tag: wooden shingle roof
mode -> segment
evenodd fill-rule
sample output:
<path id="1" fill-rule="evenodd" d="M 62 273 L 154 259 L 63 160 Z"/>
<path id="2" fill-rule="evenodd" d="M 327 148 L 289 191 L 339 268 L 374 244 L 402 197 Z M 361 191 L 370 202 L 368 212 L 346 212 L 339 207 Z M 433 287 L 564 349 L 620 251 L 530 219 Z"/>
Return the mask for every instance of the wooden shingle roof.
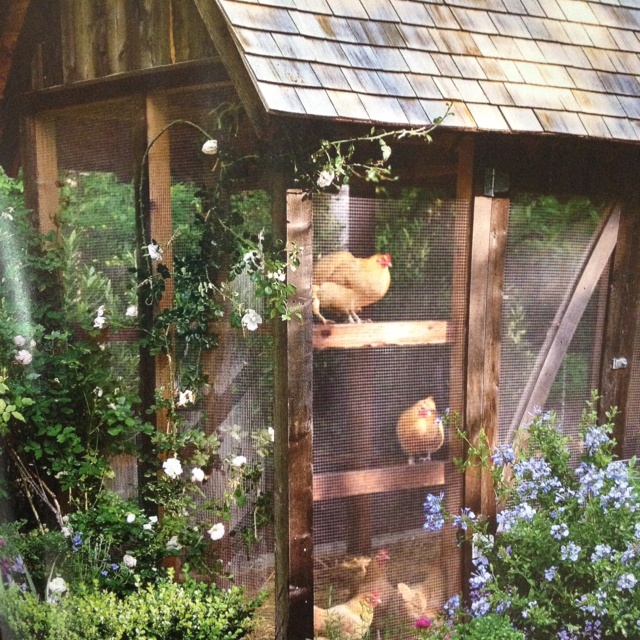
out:
<path id="1" fill-rule="evenodd" d="M 448 102 L 454 105 L 444 125 L 468 129 L 563 134 L 640 141 L 640 0 L 215 0 L 223 14 L 249 73 L 268 112 L 399 125 L 425 125 L 446 112 Z"/>

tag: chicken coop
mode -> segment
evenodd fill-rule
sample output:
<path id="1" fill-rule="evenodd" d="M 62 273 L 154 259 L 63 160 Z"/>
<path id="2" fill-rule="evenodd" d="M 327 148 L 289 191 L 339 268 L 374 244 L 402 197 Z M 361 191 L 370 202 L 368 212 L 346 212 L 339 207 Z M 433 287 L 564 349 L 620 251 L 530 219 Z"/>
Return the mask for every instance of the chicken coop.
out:
<path id="1" fill-rule="evenodd" d="M 394 181 L 374 182 L 358 179 L 320 189 L 301 188 L 292 169 L 272 157 L 265 167 L 248 161 L 227 197 L 227 213 L 238 234 L 272 236 L 296 250 L 301 264 L 285 276 L 294 289 L 291 321 L 272 320 L 252 333 L 227 325 L 217 327 L 218 346 L 201 356 L 209 390 L 183 417 L 220 438 L 222 454 L 256 458 L 255 440 L 272 428 L 276 439 L 259 488 L 273 514 L 249 548 L 240 542 L 255 524 L 257 511 L 239 510 L 228 525 L 232 535 L 213 545 L 227 573 L 252 592 L 266 587 L 271 593 L 255 638 L 301 639 L 329 635 L 321 620 L 326 610 L 373 593 L 380 599 L 365 630 L 386 638 L 412 637 L 412 622 L 441 608 L 469 576 L 471 553 L 451 527 L 435 533 L 423 528 L 426 495 L 441 496 L 451 514 L 466 508 L 492 516 L 496 508 L 489 476 L 455 464 L 466 452 L 458 429 L 474 443 L 483 428 L 492 446 L 506 444 L 538 408 L 555 411 L 566 435 L 576 434 L 584 404 L 598 389 L 600 416 L 616 405 L 615 436 L 623 459 L 638 453 L 640 442 L 640 339 L 639 333 L 640 239 L 640 10 L 633 1 L 439 0 L 96 0 L 0 0 L 0 162 L 9 175 L 23 174 L 26 202 L 40 231 L 74 239 L 78 281 L 88 273 L 109 285 L 114 305 L 122 310 L 139 303 L 127 285 L 137 246 L 156 242 L 168 266 L 203 240 L 193 216 L 207 206 L 205 192 L 212 187 L 216 158 L 201 153 L 204 132 L 245 157 L 286 149 L 291 141 L 365 140 L 375 132 L 411 130 L 443 120 L 426 141 L 403 135 L 391 144 Z M 144 404 L 152 405 L 154 389 L 173 385 L 166 357 L 138 350 L 134 324 L 104 337 L 122 370 L 123 384 L 139 385 Z M 143 477 L 134 458 L 114 458 L 114 491 L 134 497 Z M 234 294 L 267 318 L 248 279 L 233 281 Z M 179 343 L 176 365 L 186 370 L 194 358 L 186 343 Z M 174 282 L 170 280 L 160 310 L 171 308 Z M 213 470 L 206 491 L 213 495 L 220 487 Z"/>

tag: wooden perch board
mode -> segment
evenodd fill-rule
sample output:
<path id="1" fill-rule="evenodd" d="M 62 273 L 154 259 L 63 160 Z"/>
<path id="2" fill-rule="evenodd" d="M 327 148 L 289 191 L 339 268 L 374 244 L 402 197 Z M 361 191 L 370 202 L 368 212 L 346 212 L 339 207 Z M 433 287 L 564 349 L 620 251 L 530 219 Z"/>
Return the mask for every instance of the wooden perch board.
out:
<path id="1" fill-rule="evenodd" d="M 442 344 L 450 341 L 447 321 L 399 321 L 397 322 L 387 322 L 352 324 L 315 324 L 313 328 L 313 347 L 318 350 L 331 348 L 346 349 L 365 347 L 382 347 L 391 345 L 398 346 L 437 344 Z"/>
<path id="2" fill-rule="evenodd" d="M 320 501 L 341 498 L 351 496 L 358 496 L 400 490 L 445 485 L 445 462 L 426 462 L 413 465 L 399 465 L 382 468 L 340 472 L 332 472 L 315 474 L 313 484 L 313 501 Z"/>

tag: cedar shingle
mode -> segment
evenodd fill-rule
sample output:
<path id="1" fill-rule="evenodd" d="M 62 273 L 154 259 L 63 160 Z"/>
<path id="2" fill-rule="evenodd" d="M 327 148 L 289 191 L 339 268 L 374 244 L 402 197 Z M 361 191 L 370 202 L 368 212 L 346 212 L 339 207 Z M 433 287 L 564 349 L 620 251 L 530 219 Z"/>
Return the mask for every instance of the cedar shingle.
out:
<path id="1" fill-rule="evenodd" d="M 404 98 L 399 98 L 398 102 L 403 110 L 407 119 L 408 123 L 414 126 L 429 124 L 427 116 L 418 99 Z"/>
<path id="2" fill-rule="evenodd" d="M 600 138 L 611 138 L 611 134 L 602 117 L 586 114 L 580 114 L 580 118 L 589 136 Z"/>
<path id="3" fill-rule="evenodd" d="M 434 23 L 441 28 L 458 30 L 460 26 L 457 22 L 450 8 L 439 4 L 427 4 L 425 8 L 430 15 Z"/>
<path id="4" fill-rule="evenodd" d="M 517 84 L 505 83 L 506 88 L 512 97 L 516 106 L 544 109 L 552 109 L 562 111 L 563 106 L 557 89 Z"/>
<path id="5" fill-rule="evenodd" d="M 442 95 L 447 100 L 455 100 L 464 101 L 465 97 L 461 95 L 457 87 L 451 78 L 435 77 L 434 81 Z"/>
<path id="6" fill-rule="evenodd" d="M 325 117 L 334 117 L 338 115 L 329 97 L 324 89 L 317 89 L 297 87 L 296 92 L 307 114 Z"/>
<path id="7" fill-rule="evenodd" d="M 407 74 L 407 78 L 411 81 L 413 87 L 418 97 L 429 99 L 442 99 L 442 94 L 438 88 L 433 78 L 425 75 Z"/>
<path id="8" fill-rule="evenodd" d="M 389 22 L 383 22 L 369 21 L 367 22 L 362 22 L 361 25 L 366 38 L 365 42 L 381 46 L 386 46 L 402 48 L 405 46 L 405 42 L 396 25 Z"/>
<path id="9" fill-rule="evenodd" d="M 533 110 L 528 108 L 508 107 L 504 105 L 501 109 L 502 113 L 512 130 L 517 131 L 540 132 L 543 130 Z"/>
<path id="10" fill-rule="evenodd" d="M 617 46 L 624 50 L 637 53 L 640 53 L 640 41 L 634 32 L 622 29 L 608 28 L 611 36 Z"/>
<path id="11" fill-rule="evenodd" d="M 296 92 L 294 87 L 290 87 L 260 82 L 256 83 L 258 91 L 269 111 L 280 111 L 286 113 L 305 114 L 304 108 Z"/>
<path id="12" fill-rule="evenodd" d="M 560 111 L 551 111 L 536 109 L 535 113 L 544 131 L 548 132 L 557 133 L 579 135 L 587 135 L 587 132 L 577 113 L 567 113 Z"/>
<path id="13" fill-rule="evenodd" d="M 575 69 L 568 67 L 567 71 L 572 78 L 577 88 L 589 91 L 600 91 L 604 92 L 605 88 L 600 79 L 599 75 L 594 71 L 586 69 Z"/>
<path id="14" fill-rule="evenodd" d="M 454 102 L 451 106 L 451 110 L 445 120 L 445 125 L 447 126 L 473 129 L 477 128 L 477 125 L 467 106 L 461 102 Z M 422 107 L 425 107 L 424 102 Z M 444 115 L 444 112 L 440 115 Z"/>
<path id="15" fill-rule="evenodd" d="M 339 117 L 349 119 L 367 120 L 369 116 L 358 94 L 353 92 L 349 92 L 328 90 L 327 94 L 331 101 Z"/>
<path id="16" fill-rule="evenodd" d="M 461 75 L 458 68 L 450 55 L 448 55 L 433 53 L 432 57 L 442 76 L 453 77 L 460 77 Z"/>
<path id="17" fill-rule="evenodd" d="M 472 79 L 486 79 L 486 75 L 483 69 L 478 62 L 476 57 L 470 56 L 463 56 L 455 55 L 451 57 L 459 70 L 463 78 Z"/>
<path id="18" fill-rule="evenodd" d="M 421 51 L 405 49 L 401 52 L 410 70 L 415 73 L 423 74 L 436 75 L 440 73 L 438 68 L 435 64 L 431 55 L 425 51 Z"/>
<path id="19" fill-rule="evenodd" d="M 498 82 L 480 81 L 480 85 L 491 104 L 502 105 L 513 105 L 513 99 L 502 83 Z"/>
<path id="20" fill-rule="evenodd" d="M 527 13 L 532 16 L 545 17 L 545 14 L 538 0 L 522 0 L 524 6 Z"/>
<path id="21" fill-rule="evenodd" d="M 268 56 L 273 56 L 280 57 L 281 52 L 275 41 L 270 33 L 248 29 L 240 28 L 237 31 L 238 37 L 244 49 L 247 53 L 251 53 Z"/>
<path id="22" fill-rule="evenodd" d="M 280 51 L 282 56 L 295 59 L 304 60 L 316 60 L 315 51 L 309 39 L 296 35 L 289 35 L 274 33 L 272 36 Z"/>
<path id="23" fill-rule="evenodd" d="M 416 95 L 410 83 L 404 74 L 398 73 L 376 72 L 387 94 L 398 97 L 413 97 Z"/>
<path id="24" fill-rule="evenodd" d="M 431 51 L 437 50 L 434 46 L 432 38 L 427 28 L 410 25 L 400 25 L 399 30 L 402 36 L 409 47 L 421 50 L 425 49 Z"/>
<path id="25" fill-rule="evenodd" d="M 297 29 L 287 10 L 262 6 L 258 5 L 235 2 L 231 0 L 225 1 L 225 8 L 230 20 L 236 26 L 247 27 L 254 28 L 258 23 L 261 29 L 268 31 L 274 31 L 290 33 L 296 33 Z"/>
<path id="26" fill-rule="evenodd" d="M 637 140 L 640 139 L 640 133 L 634 123 L 632 123 L 625 119 L 621 118 L 612 118 L 604 116 L 603 119 L 613 137 L 617 139 Z"/>
<path id="27" fill-rule="evenodd" d="M 486 11 L 463 9 L 453 7 L 451 10 L 456 18 L 462 29 L 476 33 L 497 34 L 499 32 L 495 24 L 491 19 Z"/>
<path id="28" fill-rule="evenodd" d="M 385 88 L 376 72 L 371 70 L 353 69 L 345 69 L 344 74 L 354 91 L 360 93 L 381 94 L 385 94 Z"/>
<path id="29" fill-rule="evenodd" d="M 592 46 L 593 44 L 586 31 L 581 24 L 569 22 L 566 22 L 562 25 L 568 36 L 571 44 L 583 46 Z"/>
<path id="30" fill-rule="evenodd" d="M 616 96 L 593 92 L 586 91 L 574 90 L 572 93 L 579 106 L 580 111 L 593 115 L 597 114 L 618 117 L 625 117 L 626 113 L 622 105 Z"/>
<path id="31" fill-rule="evenodd" d="M 360 0 L 327 0 L 328 3 L 335 16 L 358 18 L 367 19 L 368 15 Z"/>
<path id="32" fill-rule="evenodd" d="M 495 13 L 491 13 L 491 18 L 495 25 L 499 33 L 509 36 L 520 38 L 527 38 L 531 37 L 529 32 L 523 20 L 520 16 L 507 14 Z"/>
<path id="33" fill-rule="evenodd" d="M 617 98 L 624 110 L 625 114 L 630 118 L 640 120 L 640 102 L 637 98 L 623 97 L 625 96 Z"/>
<path id="34" fill-rule="evenodd" d="M 336 89 L 346 91 L 350 90 L 351 87 L 340 67 L 316 63 L 312 63 L 311 65 L 322 86 L 329 89 Z"/>
<path id="35" fill-rule="evenodd" d="M 360 98 L 372 121 L 391 124 L 408 124 L 408 118 L 395 97 L 361 95 Z"/>
<path id="36" fill-rule="evenodd" d="M 589 3 L 578 0 L 557 0 L 560 6 L 568 20 L 588 24 L 598 24 L 598 20 L 591 9 Z"/>
<path id="37" fill-rule="evenodd" d="M 401 21 L 406 24 L 413 24 L 429 26 L 434 26 L 434 23 L 431 17 L 427 11 L 423 3 L 407 0 L 391 0 L 395 10 Z"/>
<path id="38" fill-rule="evenodd" d="M 443 100 L 420 100 L 420 103 L 425 112 L 430 123 L 434 123 L 436 119 L 444 117 L 448 110 L 449 103 Z M 446 116 L 446 126 L 449 126 L 450 116 Z"/>
<path id="39" fill-rule="evenodd" d="M 509 126 L 497 106 L 485 104 L 477 104 L 467 103 L 468 108 L 478 127 L 488 130 L 508 130 Z"/>
<path id="40" fill-rule="evenodd" d="M 364 7 L 368 15 L 371 20 L 394 21 L 400 20 L 392 4 L 389 0 L 360 0 Z"/>
<path id="41" fill-rule="evenodd" d="M 453 79 L 453 82 L 463 100 L 466 102 L 483 103 L 488 103 L 489 101 L 483 90 L 479 83 L 475 80 L 457 79 Z"/>

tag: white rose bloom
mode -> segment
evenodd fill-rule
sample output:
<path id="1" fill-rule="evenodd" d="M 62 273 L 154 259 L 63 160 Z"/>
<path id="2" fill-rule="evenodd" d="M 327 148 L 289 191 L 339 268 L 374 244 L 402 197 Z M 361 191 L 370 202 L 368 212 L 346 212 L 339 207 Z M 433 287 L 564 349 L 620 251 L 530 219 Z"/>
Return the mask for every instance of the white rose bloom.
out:
<path id="1" fill-rule="evenodd" d="M 179 550 L 183 547 L 182 546 L 178 541 L 178 537 L 179 536 L 175 535 L 173 537 L 169 539 L 166 545 L 166 549 L 169 550 Z"/>
<path id="2" fill-rule="evenodd" d="M 247 459 L 245 456 L 239 455 L 235 457 L 230 461 L 230 462 L 232 466 L 239 467 L 247 463 Z"/>
<path id="3" fill-rule="evenodd" d="M 26 350 L 22 349 L 16 354 L 15 359 L 18 364 L 25 365 L 29 365 L 32 361 L 32 356 L 30 352 Z"/>
<path id="4" fill-rule="evenodd" d="M 14 345 L 18 347 L 22 347 L 26 344 L 26 340 L 23 336 L 19 335 L 15 335 L 17 336 L 14 336 L 13 341 Z"/>
<path id="5" fill-rule="evenodd" d="M 262 322 L 262 318 L 256 311 L 252 309 L 248 309 L 244 315 L 241 321 L 242 326 L 251 331 L 255 331 Z"/>
<path id="6" fill-rule="evenodd" d="M 127 554 L 126 553 L 123 557 L 122 563 L 127 567 L 131 569 L 135 568 L 137 564 L 137 560 L 134 556 Z"/>
<path id="7" fill-rule="evenodd" d="M 105 316 L 102 315 L 98 316 L 94 319 L 94 328 L 101 329 L 103 329 L 105 325 L 107 320 Z"/>
<path id="8" fill-rule="evenodd" d="M 183 470 L 180 462 L 177 458 L 173 457 L 167 459 L 163 464 L 163 469 L 166 475 L 171 479 L 175 479 L 182 474 Z"/>
<path id="9" fill-rule="evenodd" d="M 217 140 L 211 139 L 205 142 L 202 147 L 202 152 L 206 155 L 216 155 L 218 151 L 218 144 Z"/>
<path id="10" fill-rule="evenodd" d="M 192 469 L 191 480 L 193 482 L 203 482 L 205 478 L 205 474 L 203 470 L 200 468 L 196 467 Z"/>
<path id="11" fill-rule="evenodd" d="M 162 257 L 163 251 L 156 242 L 151 242 L 147 247 L 148 254 L 151 259 L 158 262 L 162 261 Z"/>
<path id="12" fill-rule="evenodd" d="M 153 524 L 149 522 L 150 523 L 145 523 L 142 528 L 144 529 L 142 530 L 152 530 Z"/>
<path id="13" fill-rule="evenodd" d="M 125 314 L 126 317 L 134 317 L 134 318 L 138 316 L 138 307 L 135 305 L 131 305 L 127 307 Z"/>
<path id="14" fill-rule="evenodd" d="M 99 387 L 95 387 L 93 391 L 94 394 L 99 398 L 103 396 L 103 390 Z"/>
<path id="15" fill-rule="evenodd" d="M 275 436 L 274 428 L 269 426 L 267 430 L 269 438 L 271 442 L 274 442 Z"/>
<path id="16" fill-rule="evenodd" d="M 158 522 L 158 517 L 156 516 L 150 516 L 149 518 L 149 522 L 153 524 L 154 524 Z"/>
<path id="17" fill-rule="evenodd" d="M 186 390 L 183 392 L 179 392 L 177 404 L 178 407 L 183 407 L 195 402 L 195 396 L 191 390 Z"/>
<path id="18" fill-rule="evenodd" d="M 133 513 L 129 512 L 128 514 L 127 512 L 126 519 L 127 523 L 131 524 L 132 523 L 136 520 L 136 515 Z"/>
<path id="19" fill-rule="evenodd" d="M 219 540 L 223 538 L 225 534 L 225 527 L 223 523 L 217 523 L 212 526 L 207 532 L 212 540 L 215 541 Z"/>
<path id="20" fill-rule="evenodd" d="M 6 219 L 10 221 L 13 221 L 14 219 L 13 215 L 9 212 L 13 212 L 13 208 L 9 208 L 7 211 L 3 211 L 0 215 L 3 219 Z"/>
<path id="21" fill-rule="evenodd" d="M 67 590 L 67 586 L 65 580 L 61 577 L 56 577 L 48 582 L 47 586 L 47 590 L 52 594 L 62 594 Z"/>
<path id="22" fill-rule="evenodd" d="M 335 178 L 335 174 L 331 171 L 327 170 L 322 170 L 319 174 L 317 182 L 318 187 L 322 188 L 330 186 L 333 182 Z"/>
<path id="23" fill-rule="evenodd" d="M 67 538 L 71 537 L 72 533 L 71 529 L 69 527 L 65 526 L 63 527 L 62 527 L 61 531 L 64 537 Z"/>

